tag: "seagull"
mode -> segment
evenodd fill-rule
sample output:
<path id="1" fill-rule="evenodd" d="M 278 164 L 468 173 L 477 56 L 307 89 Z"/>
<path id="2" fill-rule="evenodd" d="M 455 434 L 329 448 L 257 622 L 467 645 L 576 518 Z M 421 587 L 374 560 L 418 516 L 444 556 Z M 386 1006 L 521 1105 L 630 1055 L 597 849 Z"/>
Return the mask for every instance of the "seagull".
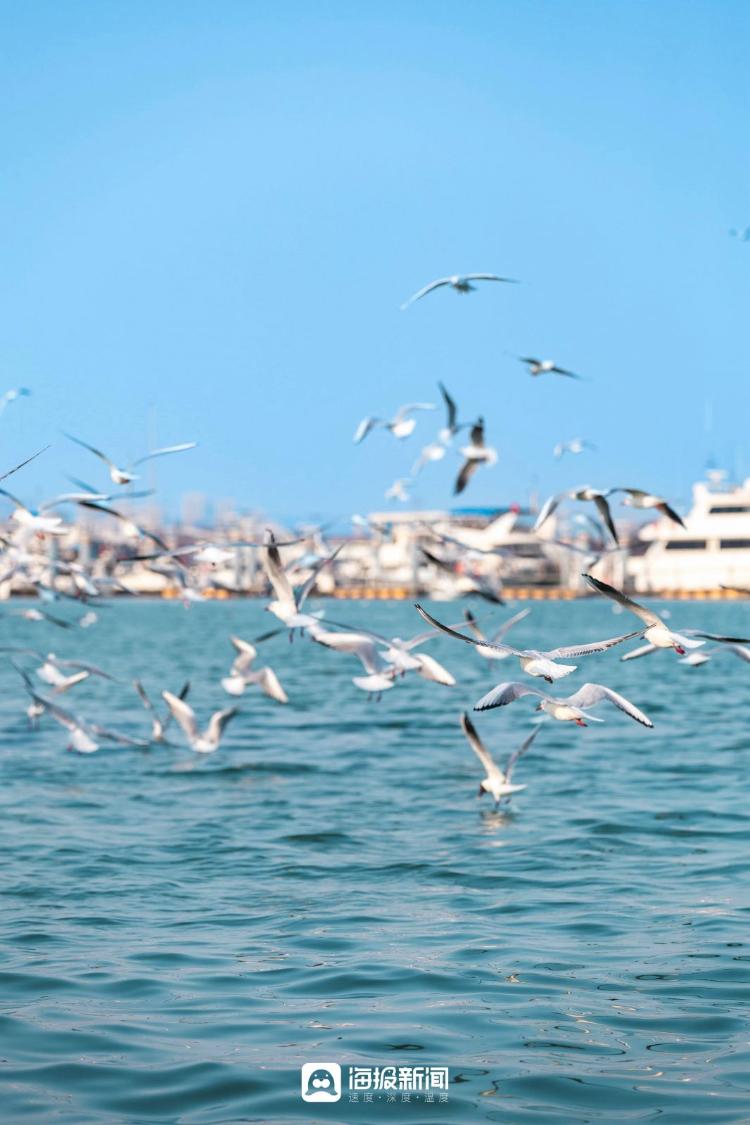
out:
<path id="1" fill-rule="evenodd" d="M 429 462 L 436 462 L 443 459 L 454 437 L 465 425 L 458 423 L 456 403 L 446 389 L 442 382 L 437 382 L 446 408 L 446 424 L 439 432 L 436 440 L 424 446 L 412 469 L 412 476 L 416 476 Z"/>
<path id="2" fill-rule="evenodd" d="M 471 583 L 471 587 L 462 593 L 466 595 L 475 594 L 496 605 L 506 605 L 500 590 L 502 586 L 498 583 L 497 588 L 493 588 L 487 580 L 481 577 L 471 577 L 464 575 L 463 577 Z M 420 546 L 419 550 L 426 560 L 433 565 L 456 578 L 456 572 L 454 564 L 433 554 L 425 548 Z"/>
<path id="3" fill-rule="evenodd" d="M 468 627 L 480 643 L 475 650 L 479 655 L 490 660 L 504 660 L 513 654 L 510 649 L 490 648 L 487 643 L 488 639 L 480 628 L 476 618 L 470 610 L 465 610 L 464 617 Z M 497 644 L 513 627 L 530 614 L 530 609 L 523 609 L 502 624 L 488 641 L 493 644 Z"/>
<path id="4" fill-rule="evenodd" d="M 581 454 L 586 450 L 595 451 L 597 447 L 592 443 L 584 439 L 578 438 L 574 438 L 568 441 L 561 442 L 555 445 L 553 451 L 555 457 L 559 459 L 566 453 L 575 454 Z"/>
<path id="5" fill-rule="evenodd" d="M 452 674 L 430 655 L 415 650 L 438 636 L 433 628 L 408 639 L 397 637 L 388 637 L 370 630 L 360 628 L 357 635 L 364 635 L 377 644 L 383 646 L 384 651 L 382 655 L 386 663 L 394 668 L 396 673 L 402 676 L 412 670 L 429 681 L 437 682 L 446 686 L 454 686 L 456 682 Z M 336 621 L 327 623 L 339 627 Z M 348 630 L 349 626 L 339 626 Z M 328 647 L 336 647 L 335 644 Z"/>
<path id="6" fill-rule="evenodd" d="M 573 658 L 601 652 L 642 634 L 642 630 L 584 645 L 565 646 L 546 651 L 529 649 L 521 650 L 505 645 L 469 637 L 440 622 L 434 618 L 417 603 L 416 608 L 422 617 L 436 628 L 455 638 L 460 639 L 481 649 L 485 648 L 518 657 L 522 670 L 531 676 L 544 678 L 549 684 L 568 675 L 577 669 L 577 665 L 563 664 L 558 661 L 567 658 Z"/>
<path id="7" fill-rule="evenodd" d="M 91 675 L 97 676 L 112 682 L 116 682 L 114 677 L 96 665 L 87 662 L 59 658 L 53 653 L 43 654 L 33 648 L 14 646 L 1 646 L 0 651 L 22 655 L 31 656 L 42 662 L 36 673 L 39 678 L 49 685 L 56 687 L 66 679 L 66 675 L 61 669 L 71 669 L 75 671 L 84 671 Z"/>
<path id="8" fill-rule="evenodd" d="M 354 655 L 360 660 L 367 675 L 352 678 L 354 685 L 376 697 L 379 702 L 383 692 L 393 688 L 398 669 L 386 662 L 380 654 L 373 639 L 365 633 L 347 632 L 336 632 L 326 629 L 316 621 L 309 629 L 309 634 L 312 639 L 323 646 Z"/>
<path id="9" fill-rule="evenodd" d="M 197 442 L 189 442 L 161 448 L 152 451 L 135 461 L 129 469 L 119 468 L 106 454 L 85 442 L 65 432 L 68 439 L 91 452 L 107 465 L 111 480 L 118 485 L 125 485 L 139 478 L 132 469 L 148 460 L 165 455 L 182 452 L 196 447 Z"/>
<path id="10" fill-rule="evenodd" d="M 520 362 L 526 364 L 529 370 L 529 374 L 533 376 L 538 376 L 544 374 L 551 373 L 575 379 L 581 379 L 581 376 L 567 369 L 560 367 L 551 359 L 542 360 L 532 357 L 528 357 L 518 356 Z"/>
<path id="11" fill-rule="evenodd" d="M 375 427 L 382 427 L 388 430 L 398 439 L 402 440 L 410 436 L 416 425 L 416 419 L 407 416 L 417 410 L 436 410 L 435 404 L 415 403 L 401 406 L 391 420 L 385 420 L 375 417 L 367 417 L 362 420 L 355 431 L 353 442 L 358 445 Z"/>
<path id="12" fill-rule="evenodd" d="M 248 686 L 257 684 L 265 694 L 283 704 L 288 703 L 288 696 L 281 685 L 275 672 L 269 665 L 257 670 L 251 670 L 251 666 L 258 654 L 254 644 L 232 635 L 230 640 L 237 653 L 228 676 L 221 680 L 221 685 L 228 694 L 236 696 L 242 695 Z M 275 630 L 256 639 L 258 642 L 277 634 L 281 630 Z"/>
<path id="13" fill-rule="evenodd" d="M 168 709 L 164 718 L 160 716 L 140 680 L 133 680 L 133 685 L 151 719 L 151 728 L 150 743 L 166 743 L 166 731 L 173 717 L 172 711 Z M 190 689 L 190 681 L 186 681 L 178 694 L 178 699 L 184 701 Z"/>
<path id="14" fill-rule="evenodd" d="M 623 505 L 638 509 L 656 509 L 666 516 L 673 522 L 686 529 L 686 525 L 681 517 L 667 502 L 664 498 L 639 489 L 625 488 L 613 488 L 610 492 L 624 492 L 628 494 L 623 501 Z"/>
<path id="15" fill-rule="evenodd" d="M 87 724 L 71 712 L 59 706 L 52 701 L 30 690 L 33 703 L 47 713 L 69 732 L 68 750 L 74 750 L 80 753 L 93 753 L 99 749 L 99 744 L 93 736 L 93 732 Z"/>
<path id="16" fill-rule="evenodd" d="M 167 704 L 172 714 L 184 733 L 192 750 L 198 753 L 211 753 L 218 750 L 225 727 L 238 712 L 236 707 L 217 711 L 212 714 L 208 724 L 203 732 L 198 729 L 194 711 L 186 702 L 168 691 L 162 691 L 162 697 Z"/>
<path id="17" fill-rule="evenodd" d="M 305 629 L 318 622 L 313 615 L 301 613 L 304 603 L 313 588 L 322 569 L 332 563 L 341 549 L 340 546 L 328 557 L 316 564 L 307 580 L 297 592 L 293 591 L 289 578 L 282 565 L 277 543 L 270 532 L 264 548 L 262 560 L 263 566 L 276 597 L 269 604 L 266 609 L 279 619 L 290 631 L 290 640 L 295 628 Z"/>
<path id="18" fill-rule="evenodd" d="M 472 291 L 477 287 L 471 282 L 478 281 L 489 281 L 509 283 L 518 283 L 516 279 L 503 277 L 490 273 L 470 273 L 465 275 L 454 275 L 435 280 L 429 283 L 415 293 L 400 306 L 402 311 L 418 300 L 434 290 L 445 286 L 449 286 L 459 293 L 467 293 Z"/>
<path id="19" fill-rule="evenodd" d="M 600 491 L 587 485 L 551 496 L 545 502 L 538 515 L 532 531 L 538 532 L 546 521 L 554 512 L 562 501 L 566 499 L 584 502 L 589 501 L 595 504 L 609 531 L 615 543 L 619 546 L 619 541 L 607 499 L 613 490 Z"/>
<path id="20" fill-rule="evenodd" d="M 30 396 L 31 392 L 28 388 L 22 387 L 7 390 L 0 397 L 0 414 L 2 414 L 9 403 L 14 401 L 20 397 Z"/>
<path id="21" fill-rule="evenodd" d="M 66 629 L 71 627 L 71 623 L 39 609 L 33 607 L 22 610 L 15 611 L 15 615 L 22 617 L 26 620 L 34 622 L 39 622 L 44 621 L 50 624 Z"/>
<path id="22" fill-rule="evenodd" d="M 395 500 L 406 503 L 410 498 L 407 488 L 411 483 L 410 478 L 399 478 L 388 488 L 384 494 L 385 498 L 391 500 Z"/>
<path id="23" fill-rule="evenodd" d="M 462 493 L 481 463 L 492 467 L 497 461 L 498 457 L 496 449 L 484 445 L 484 420 L 480 417 L 471 429 L 470 434 L 470 444 L 460 450 L 465 460 L 454 485 L 454 496 Z"/>
<path id="24" fill-rule="evenodd" d="M 46 709 L 40 698 L 35 695 L 34 686 L 30 677 L 25 671 L 13 662 L 10 662 L 21 677 L 28 692 L 33 698 L 26 711 L 27 716 L 32 727 L 36 726 L 39 719 Z M 89 672 L 81 671 L 62 680 L 52 689 L 55 695 L 63 694 L 89 677 Z"/>
<path id="25" fill-rule="evenodd" d="M 486 773 L 479 786 L 478 797 L 482 797 L 486 793 L 490 793 L 494 799 L 496 809 L 500 803 L 501 799 L 526 788 L 526 785 L 513 785 L 511 780 L 514 767 L 519 758 L 530 748 L 539 731 L 538 725 L 515 752 L 509 756 L 504 771 L 499 768 L 486 748 L 468 714 L 464 711 L 460 717 L 461 727 L 472 749 L 479 759 Z"/>
<path id="26" fill-rule="evenodd" d="M 750 643 L 746 638 L 729 637 L 691 630 L 681 633 L 670 630 L 658 614 L 634 601 L 622 592 L 589 574 L 582 574 L 587 582 L 598 592 L 608 597 L 624 608 L 629 610 L 641 619 L 647 627 L 643 632 L 644 639 L 656 648 L 664 649 L 671 648 L 680 656 L 684 656 L 687 649 L 702 647 L 707 639 L 721 643 L 736 644 Z M 702 638 L 695 641 L 695 637 Z"/>
<path id="27" fill-rule="evenodd" d="M 0 494 L 11 500 L 16 506 L 11 515 L 12 519 L 26 535 L 63 535 L 67 533 L 61 517 L 46 514 L 45 505 L 38 509 L 31 508 L 5 489 L 0 489 Z"/>
<path id="28" fill-rule="evenodd" d="M 652 721 L 641 711 L 617 692 L 603 685 L 594 683 L 586 683 L 579 690 L 569 697 L 555 698 L 523 683 L 506 682 L 496 686 L 475 705 L 475 710 L 482 711 L 507 705 L 526 695 L 537 696 L 541 701 L 537 707 L 559 721 L 571 721 L 580 726 L 587 726 L 589 722 L 603 721 L 589 714 L 587 710 L 603 701 L 610 702 L 634 720 L 649 728 L 653 727 Z"/>

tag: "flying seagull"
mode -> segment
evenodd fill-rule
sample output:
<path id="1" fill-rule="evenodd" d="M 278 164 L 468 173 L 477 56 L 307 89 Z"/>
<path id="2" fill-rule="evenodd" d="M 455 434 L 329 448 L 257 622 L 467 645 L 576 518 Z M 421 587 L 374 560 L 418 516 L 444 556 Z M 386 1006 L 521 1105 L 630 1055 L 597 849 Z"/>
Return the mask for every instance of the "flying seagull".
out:
<path id="1" fill-rule="evenodd" d="M 365 417 L 359 424 L 352 439 L 355 444 L 359 444 L 374 428 L 382 427 L 390 431 L 394 437 L 402 440 L 410 436 L 416 425 L 416 419 L 409 417 L 416 410 L 436 410 L 435 404 L 419 403 L 402 405 L 391 420 L 385 420 L 372 416 Z"/>
<path id="2" fill-rule="evenodd" d="M 65 436 L 75 443 L 91 452 L 107 465 L 111 480 L 118 485 L 125 485 L 139 478 L 132 470 L 138 465 L 148 460 L 165 455 L 182 452 L 196 447 L 197 442 L 189 442 L 161 448 L 152 451 L 135 461 L 130 468 L 126 469 L 119 467 L 103 452 L 66 432 Z"/>
<path id="3" fill-rule="evenodd" d="M 415 293 L 401 305 L 402 311 L 429 293 L 441 287 L 449 286 L 459 293 L 467 293 L 474 290 L 476 286 L 470 283 L 477 281 L 489 281 L 509 283 L 517 283 L 516 279 L 512 279 L 489 273 L 471 273 L 464 275 L 454 275 L 435 280 L 429 283 Z"/>
<path id="4" fill-rule="evenodd" d="M 438 384 L 446 409 L 446 424 L 438 433 L 437 440 L 424 446 L 418 459 L 412 469 L 412 476 L 416 476 L 427 463 L 439 461 L 443 459 L 453 438 L 464 426 L 458 422 L 456 403 L 441 381 Z"/>
<path id="5" fill-rule="evenodd" d="M 566 453 L 577 455 L 581 454 L 586 450 L 596 451 L 596 447 L 593 443 L 581 438 L 574 438 L 570 440 L 558 443 L 554 447 L 553 452 L 555 457 L 559 459 Z"/>
<path id="6" fill-rule="evenodd" d="M 528 751 L 540 729 L 538 725 L 515 752 L 509 756 L 504 771 L 499 768 L 486 748 L 468 714 L 464 711 L 460 718 L 461 727 L 472 749 L 479 759 L 487 775 L 480 782 L 478 794 L 480 798 L 486 793 L 492 794 L 496 809 L 502 798 L 524 789 L 526 785 L 514 785 L 511 780 L 514 767 L 519 758 Z"/>
<path id="7" fill-rule="evenodd" d="M 492 466 L 497 462 L 498 456 L 494 448 L 485 446 L 484 439 L 484 420 L 480 417 L 470 430 L 470 444 L 460 450 L 465 459 L 454 485 L 454 495 L 458 495 L 464 491 L 475 472 L 481 464 Z"/>
<path id="8" fill-rule="evenodd" d="M 194 710 L 181 699 L 167 691 L 162 691 L 162 697 L 185 735 L 192 750 L 198 753 L 211 753 L 218 750 L 225 727 L 238 712 L 237 707 L 213 712 L 205 730 L 199 731 Z"/>
<path id="9" fill-rule="evenodd" d="M 593 502 L 597 508 L 605 523 L 615 543 L 619 546 L 619 541 L 607 498 L 613 490 L 600 491 L 587 485 L 549 497 L 540 510 L 533 528 L 534 532 L 538 532 L 546 521 L 554 512 L 563 500 L 568 499 L 584 502 Z"/>
<path id="10" fill-rule="evenodd" d="M 242 695 L 248 686 L 257 685 L 267 696 L 283 704 L 288 703 L 288 698 L 274 670 L 269 666 L 253 670 L 252 665 L 257 656 L 257 650 L 254 644 L 233 635 L 229 638 L 237 654 L 231 667 L 229 675 L 221 680 L 222 686 L 227 693 L 235 696 Z M 256 639 L 256 643 L 275 635 L 283 630 L 274 630 Z"/>
<path id="11" fill-rule="evenodd" d="M 173 717 L 172 711 L 168 709 L 164 717 L 159 714 L 140 680 L 136 679 L 132 683 L 151 719 L 151 734 L 150 739 L 151 743 L 166 743 L 166 731 Z M 186 681 L 178 695 L 179 700 L 184 701 L 190 689 L 190 682 Z"/>
<path id="12" fill-rule="evenodd" d="M 503 660 L 514 654 L 510 648 L 506 650 L 488 647 L 488 639 L 480 627 L 476 618 L 470 610 L 465 610 L 464 617 L 467 625 L 478 642 L 477 653 L 484 658 L 491 660 Z M 489 639 L 490 644 L 497 644 L 501 642 L 503 637 L 518 623 L 529 615 L 531 611 L 527 609 L 523 609 L 504 622 Z"/>
<path id="13" fill-rule="evenodd" d="M 577 665 L 561 664 L 561 660 L 599 653 L 635 637 L 642 635 L 642 630 L 604 640 L 582 645 L 563 646 L 552 650 L 522 650 L 506 645 L 470 637 L 438 621 L 416 603 L 416 608 L 422 617 L 436 628 L 455 638 L 466 642 L 480 649 L 493 650 L 517 657 L 524 672 L 531 676 L 541 677 L 549 683 L 568 675 L 577 669 Z"/>
<path id="14" fill-rule="evenodd" d="M 627 494 L 622 505 L 638 509 L 656 509 L 666 516 L 673 522 L 685 529 L 686 525 L 681 517 L 668 503 L 663 497 L 638 489 L 621 487 L 610 490 L 612 492 L 623 492 Z"/>
<path id="15" fill-rule="evenodd" d="M 603 701 L 610 702 L 634 720 L 649 728 L 653 727 L 653 723 L 646 715 L 620 694 L 604 685 L 593 683 L 586 683 L 579 690 L 569 697 L 555 698 L 523 683 L 507 682 L 496 686 L 475 705 L 475 710 L 482 711 L 505 706 L 526 695 L 533 695 L 540 699 L 537 709 L 545 712 L 558 721 L 569 721 L 581 726 L 587 726 L 589 721 L 600 722 L 603 721 L 589 714 L 587 709 L 595 706 Z"/>
<path id="16" fill-rule="evenodd" d="M 263 551 L 262 564 L 276 597 L 265 607 L 291 630 L 290 639 L 295 628 L 303 629 L 317 623 L 317 619 L 313 616 L 302 612 L 303 605 L 314 586 L 321 571 L 333 562 L 341 549 L 341 545 L 328 557 L 317 563 L 312 569 L 310 576 L 296 593 L 282 564 L 277 544 L 273 534 L 269 533 L 268 540 Z"/>
<path id="17" fill-rule="evenodd" d="M 553 360 L 547 359 L 543 360 L 532 357 L 519 356 L 519 361 L 527 365 L 530 376 L 538 376 L 549 373 L 555 374 L 575 379 L 580 379 L 583 377 L 576 373 L 558 366 Z"/>
<path id="18" fill-rule="evenodd" d="M 741 644 L 750 643 L 747 638 L 722 636 L 695 630 L 690 630 L 680 633 L 670 630 L 658 614 L 634 601 L 622 592 L 589 574 L 582 575 L 593 589 L 614 601 L 640 618 L 647 627 L 643 632 L 644 640 L 655 647 L 664 649 L 671 648 L 680 656 L 684 656 L 687 649 L 702 647 L 706 639 L 728 644 Z"/>
<path id="19" fill-rule="evenodd" d="M 11 389 L 0 395 L 0 414 L 3 413 L 8 404 L 21 397 L 29 396 L 31 392 L 28 388 L 22 387 Z"/>

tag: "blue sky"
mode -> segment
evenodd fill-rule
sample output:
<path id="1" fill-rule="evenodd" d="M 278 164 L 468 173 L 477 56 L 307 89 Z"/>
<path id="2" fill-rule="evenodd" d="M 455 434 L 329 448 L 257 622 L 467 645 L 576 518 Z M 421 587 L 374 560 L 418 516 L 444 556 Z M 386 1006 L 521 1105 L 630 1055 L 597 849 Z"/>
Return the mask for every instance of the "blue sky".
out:
<path id="1" fill-rule="evenodd" d="M 709 454 L 750 474 L 747 321 L 750 245 L 728 238 L 728 227 L 749 224 L 746 61 L 750 39 L 750 9 L 742 3 L 535 2 L 453 3 L 74 3 L 0 6 L 4 47 L 0 285 L 2 382 L 32 387 L 34 398 L 10 405 L 1 421 L 5 465 L 52 440 L 51 451 L 12 484 L 32 500 L 59 490 L 65 470 L 98 480 L 96 463 L 59 435 L 65 428 L 125 459 L 145 451 L 151 414 L 159 443 L 199 440 L 199 450 L 159 463 L 159 485 L 168 506 L 184 491 L 200 490 L 277 514 L 332 515 L 383 507 L 383 490 L 407 470 L 434 426 L 427 414 L 404 445 L 379 432 L 355 449 L 350 440 L 360 416 L 391 413 L 402 401 L 437 401 L 436 379 L 445 380 L 467 418 L 482 413 L 501 460 L 471 482 L 466 503 L 501 504 L 580 483 L 636 485 L 685 501 Z M 470 270 L 490 270 L 521 279 L 521 286 L 487 286 L 465 298 L 443 290 L 401 313 L 403 299 L 432 277 Z M 453 454 L 420 477 L 414 500 L 429 506 L 449 504 L 458 458 Z M 548 355 L 591 378 L 587 383 L 528 378 L 510 354 Z M 600 452 L 557 463 L 550 452 L 555 441 L 575 435 L 596 441 Z M 705 433 L 706 401 L 713 403 L 713 433 Z"/>

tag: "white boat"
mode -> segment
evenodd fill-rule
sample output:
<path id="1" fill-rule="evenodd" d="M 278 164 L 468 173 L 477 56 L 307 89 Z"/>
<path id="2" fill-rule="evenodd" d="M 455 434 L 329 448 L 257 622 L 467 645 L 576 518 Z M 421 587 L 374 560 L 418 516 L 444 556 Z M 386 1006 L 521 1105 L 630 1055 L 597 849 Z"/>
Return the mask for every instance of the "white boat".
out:
<path id="1" fill-rule="evenodd" d="M 627 562 L 627 573 L 634 588 L 640 592 L 711 591 L 724 586 L 750 587 L 750 477 L 740 484 L 728 484 L 724 471 L 711 470 L 706 479 L 693 485 L 693 506 L 684 518 L 685 530 L 664 516 L 646 525 L 638 532 L 641 543 L 647 544 L 645 551 L 632 554 Z"/>

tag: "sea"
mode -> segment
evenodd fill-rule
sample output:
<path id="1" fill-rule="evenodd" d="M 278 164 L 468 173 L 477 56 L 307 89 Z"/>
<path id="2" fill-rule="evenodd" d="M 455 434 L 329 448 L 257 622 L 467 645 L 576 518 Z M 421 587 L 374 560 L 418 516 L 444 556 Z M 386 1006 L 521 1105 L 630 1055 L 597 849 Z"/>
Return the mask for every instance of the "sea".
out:
<path id="1" fill-rule="evenodd" d="M 232 702 L 219 685 L 232 660 L 231 633 L 250 640 L 274 625 L 260 602 L 244 600 L 195 604 L 122 600 L 100 607 L 95 626 L 65 630 L 21 618 L 6 604 L 0 631 L 0 1118 L 3 1123 L 283 1123 L 656 1122 L 666 1125 L 750 1121 L 750 665 L 724 649 L 701 667 L 686 666 L 670 651 L 622 664 L 620 648 L 588 658 L 555 690 L 566 695 L 586 681 L 604 682 L 634 701 L 655 723 L 649 731 L 606 704 L 588 728 L 546 720 L 513 779 L 527 787 L 497 811 L 477 793 L 482 772 L 458 721 L 496 681 L 524 679 L 516 661 L 488 662 L 469 646 L 441 635 L 426 648 L 457 678 L 450 688 L 408 674 L 377 702 L 353 686 L 357 659 L 284 634 L 259 644 L 258 664 L 271 664 L 290 698 L 284 706 L 249 688 L 216 754 L 197 755 L 173 725 L 168 747 L 106 746 L 90 756 L 67 751 L 67 731 L 47 715 L 30 730 L 23 683 L 11 660 L 34 675 L 38 655 L 3 651 L 14 646 L 98 664 L 115 679 L 92 677 L 58 701 L 92 721 L 142 738 L 150 723 L 131 685 L 138 676 L 154 699 L 191 681 L 189 698 L 201 722 Z M 521 647 L 580 643 L 637 629 L 637 618 L 594 600 L 535 603 L 510 637 Z M 425 627 L 408 602 L 313 602 L 342 623 L 408 638 Z M 531 697 L 474 718 L 480 734 L 501 765 L 540 719 Z M 671 625 L 750 636 L 750 602 L 665 602 Z M 514 610 L 472 600 L 472 608 L 490 632 Z M 442 621 L 459 621 L 467 603 L 430 603 Z M 331 1094 L 310 1080 L 315 1070 L 332 1076 Z"/>

